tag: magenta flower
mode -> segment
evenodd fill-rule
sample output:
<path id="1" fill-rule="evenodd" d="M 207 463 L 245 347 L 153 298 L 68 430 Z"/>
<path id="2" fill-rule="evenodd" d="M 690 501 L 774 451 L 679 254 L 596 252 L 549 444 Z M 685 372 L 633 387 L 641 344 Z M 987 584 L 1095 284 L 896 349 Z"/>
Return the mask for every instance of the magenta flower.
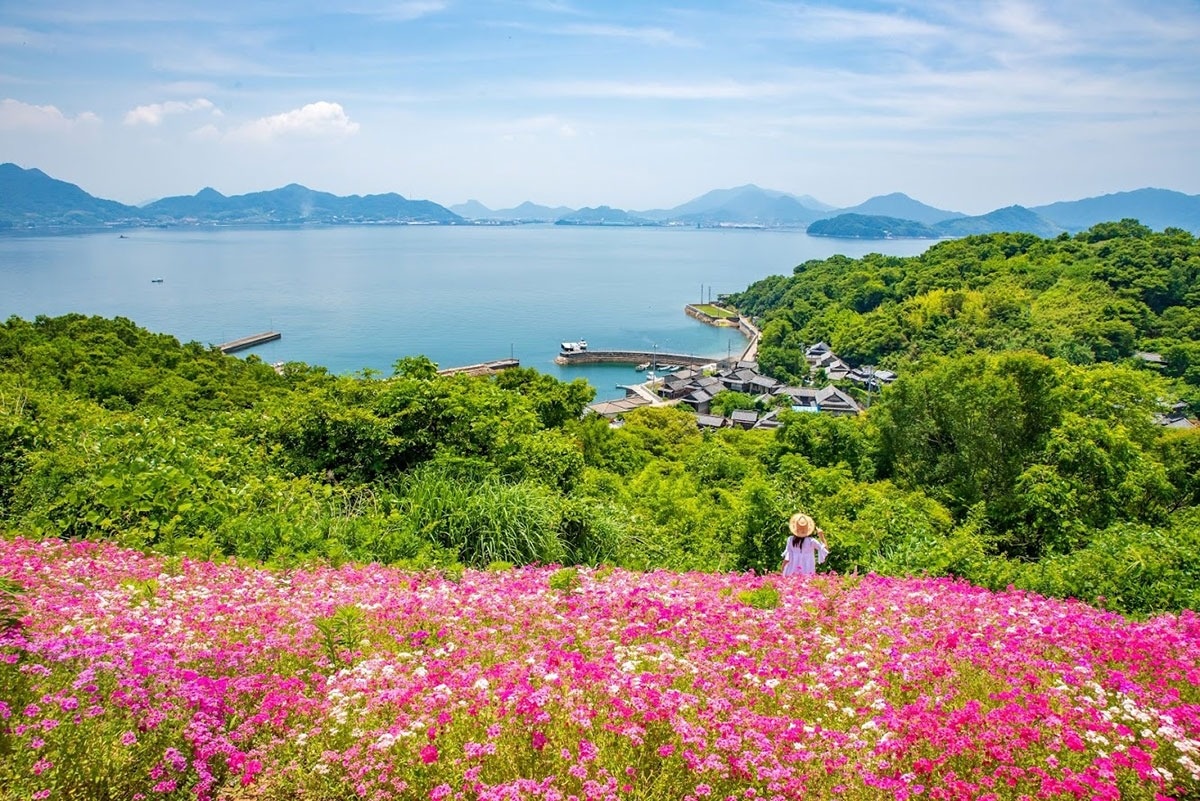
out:
<path id="1" fill-rule="evenodd" d="M 707 799 L 855 798 L 1150 801 L 1200 797 L 1200 617 L 1191 611 L 1136 622 L 1102 610 L 1014 591 L 995 593 L 950 580 L 820 576 L 801 584 L 777 585 L 781 601 L 775 610 L 750 609 L 737 596 L 772 581 L 757 576 L 579 571 L 579 587 L 569 595 L 549 589 L 550 568 L 464 573 L 460 581 L 372 565 L 271 572 L 228 563 L 161 559 L 99 543 L 0 539 L 0 574 L 20 584 L 33 602 L 20 635 L 0 634 L 0 717 L 13 748 L 4 775 L 24 798 L 40 790 L 39 775 L 53 776 L 56 796 L 82 796 L 86 770 L 98 784 L 107 761 L 62 761 L 95 746 L 119 758 L 129 797 L 168 795 L 182 799 L 324 797 L 558 800 L 669 797 Z M 344 620 L 347 646 L 334 665 L 314 621 Z M 131 603 L 131 589 L 155 581 L 154 604 Z"/>

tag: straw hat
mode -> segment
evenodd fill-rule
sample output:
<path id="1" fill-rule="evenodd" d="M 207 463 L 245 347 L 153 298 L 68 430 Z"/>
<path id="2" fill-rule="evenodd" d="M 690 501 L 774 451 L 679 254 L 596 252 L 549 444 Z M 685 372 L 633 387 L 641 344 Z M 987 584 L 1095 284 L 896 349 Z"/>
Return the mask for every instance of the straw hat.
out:
<path id="1" fill-rule="evenodd" d="M 789 519 L 789 527 L 792 533 L 799 537 L 805 537 L 811 535 L 815 529 L 815 525 L 813 519 L 807 515 L 802 513 L 796 513 Z"/>

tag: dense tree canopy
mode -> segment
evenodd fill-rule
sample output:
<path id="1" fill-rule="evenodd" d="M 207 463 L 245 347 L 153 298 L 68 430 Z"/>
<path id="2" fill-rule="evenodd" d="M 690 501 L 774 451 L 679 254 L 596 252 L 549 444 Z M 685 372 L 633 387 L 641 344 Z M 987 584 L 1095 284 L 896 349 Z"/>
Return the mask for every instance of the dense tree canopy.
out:
<path id="1" fill-rule="evenodd" d="M 103 538 L 170 553 L 223 554 L 286 566 L 304 559 L 373 561 L 442 568 L 493 563 L 614 563 L 636 568 L 777 571 L 788 514 L 804 508 L 831 534 L 833 570 L 958 575 L 995 588 L 1010 584 L 1140 612 L 1196 606 L 1200 598 L 1200 431 L 1164 428 L 1155 421 L 1171 404 L 1200 398 L 1200 243 L 1183 231 L 1152 232 L 1129 220 L 1048 241 L 1027 234 L 997 234 L 940 243 L 919 257 L 838 257 L 799 265 L 792 276 L 765 277 L 733 300 L 762 324 L 761 366 L 779 379 L 801 381 L 809 374 L 803 348 L 822 339 L 851 364 L 885 364 L 901 375 L 858 419 L 780 411 L 780 429 L 704 431 L 681 409 L 643 409 L 627 414 L 619 428 L 583 412 L 593 389 L 520 368 L 489 378 L 442 376 L 425 357 L 400 358 L 392 375 L 339 376 L 296 362 L 281 369 L 140 329 L 132 321 L 70 315 L 0 324 L 0 524 L 14 534 Z M 729 411 L 762 403 L 731 392 L 716 405 Z M 1161 365 L 1133 355 L 1150 350 L 1162 356 Z"/>

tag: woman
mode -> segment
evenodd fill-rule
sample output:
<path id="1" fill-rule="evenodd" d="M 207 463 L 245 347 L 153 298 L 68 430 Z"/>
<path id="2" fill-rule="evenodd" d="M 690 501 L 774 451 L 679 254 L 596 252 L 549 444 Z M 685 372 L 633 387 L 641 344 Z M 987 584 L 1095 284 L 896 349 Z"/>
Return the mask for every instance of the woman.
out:
<path id="1" fill-rule="evenodd" d="M 816 573 L 816 564 L 825 562 L 829 551 L 823 530 L 816 527 L 812 518 L 802 513 L 796 513 L 789 520 L 789 528 L 793 535 L 788 538 L 783 554 L 782 572 L 784 576 L 803 575 L 812 575 Z"/>

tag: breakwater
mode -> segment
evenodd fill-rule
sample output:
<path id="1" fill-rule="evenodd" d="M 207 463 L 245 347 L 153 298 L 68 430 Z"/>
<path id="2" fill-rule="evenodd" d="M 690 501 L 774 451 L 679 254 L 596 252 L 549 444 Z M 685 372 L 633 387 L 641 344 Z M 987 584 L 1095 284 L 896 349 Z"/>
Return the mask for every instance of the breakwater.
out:
<path id="1" fill-rule="evenodd" d="M 281 333 L 273 331 L 269 331 L 236 339 L 219 345 L 218 347 L 221 352 L 228 354 L 247 349 L 261 344 L 281 339 Z"/>
<path id="2" fill-rule="evenodd" d="M 718 327 L 736 327 L 749 341 L 740 358 L 745 361 L 756 361 L 760 331 L 748 317 L 732 313 L 725 317 L 718 317 L 710 314 L 693 304 L 686 304 L 684 313 L 706 324 Z"/>
<path id="3" fill-rule="evenodd" d="M 475 376 L 493 374 L 501 370 L 519 367 L 519 359 L 510 358 L 474 364 L 465 366 L 446 368 L 437 371 L 438 375 L 445 376 L 463 374 Z"/>
<path id="4" fill-rule="evenodd" d="M 614 350 L 591 350 L 583 351 L 560 352 L 554 361 L 560 365 L 595 364 L 599 363 L 628 364 L 638 365 L 646 362 L 665 364 L 699 366 L 715 363 L 718 359 L 712 357 L 654 351 Z"/>
<path id="5" fill-rule="evenodd" d="M 739 323 L 739 316 L 735 314 L 725 317 L 719 317 L 709 314 L 693 304 L 687 304 L 685 307 L 686 314 L 707 324 L 719 327 L 738 327 Z"/>

